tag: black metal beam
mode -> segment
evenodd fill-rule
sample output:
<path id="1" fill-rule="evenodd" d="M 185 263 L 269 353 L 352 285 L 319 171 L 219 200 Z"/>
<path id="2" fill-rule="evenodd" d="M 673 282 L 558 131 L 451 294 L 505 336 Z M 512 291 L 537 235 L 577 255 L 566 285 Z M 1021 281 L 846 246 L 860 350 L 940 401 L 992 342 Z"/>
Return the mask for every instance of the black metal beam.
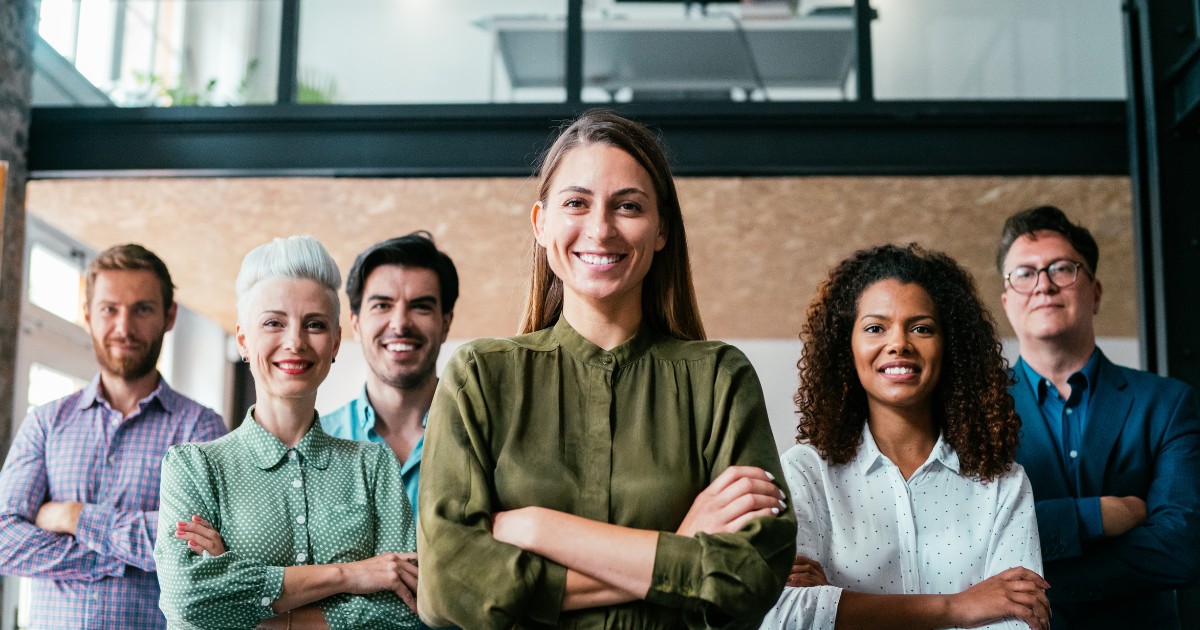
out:
<path id="1" fill-rule="evenodd" d="M 576 115 L 577 107 L 556 105 L 357 106 L 254 106 L 225 108 L 89 109 L 34 108 L 30 133 L 29 168 L 34 178 L 140 175 L 225 176 L 525 176 L 559 123 Z M 1018 102 L 735 103 L 713 104 L 641 103 L 616 109 L 661 130 L 680 175 L 1123 175 L 1129 172 L 1124 104 L 1120 102 Z"/>
<path id="2" fill-rule="evenodd" d="M 566 37 L 566 51 L 564 75 L 565 79 L 566 101 L 572 105 L 577 105 L 582 102 L 583 78 L 583 8 L 583 0 L 567 0 Z"/>
<path id="3" fill-rule="evenodd" d="M 297 97 L 300 22 L 300 0 L 283 0 L 282 5 L 279 59 L 279 64 L 277 78 L 277 102 L 281 104 L 296 103 Z"/>
<path id="4" fill-rule="evenodd" d="M 1131 152 L 1131 183 L 1134 194 L 1135 246 L 1139 259 L 1139 281 L 1146 286 L 1140 288 L 1141 342 L 1148 369 L 1200 387 L 1200 341 L 1194 333 L 1194 315 L 1200 307 L 1200 294 L 1196 290 L 1196 270 L 1200 268 L 1200 213 L 1196 212 L 1196 200 L 1200 198 L 1200 180 L 1197 176 L 1200 152 L 1200 2 L 1162 2 L 1158 0 L 1127 0 L 1123 6 L 1126 14 Z M 1200 588 L 1194 587 L 1178 591 L 1181 628 L 1200 628 Z"/>
<path id="5" fill-rule="evenodd" d="M 1200 388 L 1200 341 L 1193 332 L 1194 315 L 1200 307 L 1200 294 L 1196 290 L 1195 270 L 1200 269 L 1200 214 L 1195 211 L 1200 192 L 1197 167 L 1200 163 L 1200 134 L 1185 125 L 1194 118 L 1195 105 L 1180 97 L 1190 93 L 1185 78 L 1190 75 L 1199 80 L 1194 64 L 1200 39 L 1196 29 L 1198 7 L 1196 2 L 1159 2 L 1155 0 L 1132 0 L 1126 4 L 1131 76 L 1130 123 L 1138 127 L 1131 157 L 1135 225 L 1142 227 L 1136 244 L 1143 273 L 1139 279 L 1150 285 L 1141 291 L 1142 312 L 1150 315 L 1142 323 L 1141 345 L 1152 348 L 1148 368 L 1162 374 L 1174 376 Z"/>
<path id="6" fill-rule="evenodd" d="M 854 11 L 856 30 L 856 69 L 857 99 L 861 101 L 873 101 L 874 96 L 873 55 L 871 25 L 876 16 L 875 10 L 871 7 L 870 0 L 855 0 Z"/>

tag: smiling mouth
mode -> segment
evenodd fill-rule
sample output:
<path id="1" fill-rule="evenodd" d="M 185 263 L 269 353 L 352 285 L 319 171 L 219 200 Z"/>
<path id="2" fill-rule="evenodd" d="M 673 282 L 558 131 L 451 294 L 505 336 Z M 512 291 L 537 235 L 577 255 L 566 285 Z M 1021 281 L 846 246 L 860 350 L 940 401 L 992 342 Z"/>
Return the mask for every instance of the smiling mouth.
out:
<path id="1" fill-rule="evenodd" d="M 293 375 L 300 374 L 308 370 L 313 364 L 312 362 L 304 361 L 281 361 L 274 364 L 282 371 L 287 374 Z"/>
<path id="2" fill-rule="evenodd" d="M 578 252 L 576 255 L 580 260 L 590 265 L 608 265 L 617 263 L 626 256 L 623 254 L 599 254 Z"/>
<path id="3" fill-rule="evenodd" d="M 920 370 L 911 366 L 890 366 L 882 369 L 881 372 L 890 375 L 902 375 L 915 374 L 920 372 Z"/>
<path id="4" fill-rule="evenodd" d="M 408 352 L 416 349 L 417 345 L 413 343 L 403 342 L 390 342 L 383 345 L 385 349 L 391 352 Z"/>

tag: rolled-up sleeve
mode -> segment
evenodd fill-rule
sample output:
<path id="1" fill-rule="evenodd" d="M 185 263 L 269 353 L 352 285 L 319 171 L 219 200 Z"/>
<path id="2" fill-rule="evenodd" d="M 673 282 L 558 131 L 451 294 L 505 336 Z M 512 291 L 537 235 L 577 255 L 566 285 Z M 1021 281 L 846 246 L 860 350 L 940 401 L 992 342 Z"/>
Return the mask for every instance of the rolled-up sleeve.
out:
<path id="1" fill-rule="evenodd" d="M 521 617 L 549 626 L 556 625 L 565 592 L 566 569 L 562 566 L 508 544 L 497 542 L 492 535 L 494 467 L 488 441 L 489 429 L 483 403 L 484 398 L 470 347 L 463 347 L 452 357 L 439 383 L 430 414 L 422 466 L 417 543 L 421 566 L 419 586 L 419 610 L 426 623 L 435 626 L 457 625 L 466 628 L 510 628 Z"/>
<path id="2" fill-rule="evenodd" d="M 220 529 L 214 485 L 203 453 L 190 444 L 172 447 L 163 458 L 160 517 L 154 554 L 157 564 L 161 592 L 160 607 L 170 624 L 186 627 L 246 629 L 276 614 L 270 606 L 282 593 L 284 567 L 265 565 L 231 549 L 218 557 L 194 554 L 183 541 L 174 537 L 177 522 L 198 514 Z"/>
<path id="3" fill-rule="evenodd" d="M 46 428 L 41 417 L 31 412 L 19 428 L 0 474 L 0 574 L 46 579 L 77 580 L 92 582 L 109 577 L 118 577 L 124 574 L 125 564 L 120 558 L 94 550 L 74 536 L 50 532 L 35 525 L 36 515 L 49 496 L 49 481 L 46 466 Z"/>
<path id="4" fill-rule="evenodd" d="M 776 602 L 785 583 L 795 554 L 796 520 L 792 510 L 783 510 L 780 515 L 753 519 L 736 533 L 684 537 L 660 532 L 651 587 L 646 600 L 652 603 L 683 608 L 689 627 L 757 627 L 763 616 Z M 713 424 L 705 456 L 711 461 L 712 480 L 730 466 L 758 466 L 782 481 L 783 475 L 770 427 L 760 383 L 750 363 L 740 351 L 728 346 L 723 354 L 714 387 Z"/>

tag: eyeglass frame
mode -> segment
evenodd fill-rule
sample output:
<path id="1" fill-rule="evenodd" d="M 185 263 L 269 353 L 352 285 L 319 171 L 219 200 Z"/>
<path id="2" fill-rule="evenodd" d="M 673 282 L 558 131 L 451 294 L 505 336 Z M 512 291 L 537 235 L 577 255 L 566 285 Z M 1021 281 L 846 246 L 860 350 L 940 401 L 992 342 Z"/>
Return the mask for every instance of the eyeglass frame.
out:
<path id="1" fill-rule="evenodd" d="M 1018 294 L 1027 295 L 1032 294 L 1040 284 L 1040 277 L 1044 271 L 1047 277 L 1047 282 L 1059 289 L 1066 288 L 1077 284 L 1080 270 L 1084 271 L 1090 279 L 1095 277 L 1085 263 L 1068 258 L 1060 258 L 1052 261 L 1044 267 L 1036 268 L 1029 265 L 1020 265 L 1004 275 L 1004 282 Z M 1075 278 L 1067 284 L 1059 284 L 1051 279 L 1049 271 L 1051 267 L 1062 262 L 1072 263 L 1075 267 Z M 1035 281 L 1033 286 L 1027 291 L 1020 290 L 1011 282 L 1011 275 L 1021 268 L 1033 269 Z"/>

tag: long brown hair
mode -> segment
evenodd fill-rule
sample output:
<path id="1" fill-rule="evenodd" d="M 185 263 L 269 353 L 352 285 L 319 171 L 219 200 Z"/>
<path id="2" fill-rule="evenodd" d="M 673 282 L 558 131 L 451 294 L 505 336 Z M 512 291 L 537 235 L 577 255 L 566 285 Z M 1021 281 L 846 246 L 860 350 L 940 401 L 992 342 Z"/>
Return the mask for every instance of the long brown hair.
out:
<path id="1" fill-rule="evenodd" d="M 566 154 L 576 148 L 598 143 L 610 145 L 625 151 L 645 169 L 653 183 L 660 220 L 666 236 L 666 245 L 654 257 L 642 287 L 643 320 L 659 332 L 683 340 L 701 340 L 705 337 L 692 282 L 686 237 L 678 196 L 664 150 L 653 133 L 644 126 L 607 110 L 593 109 L 582 114 L 565 128 L 540 160 L 538 199 L 543 205 L 547 202 L 551 182 Z M 549 266 L 546 250 L 534 240 L 529 289 L 520 332 L 529 333 L 552 326 L 561 314 L 563 301 L 563 284 Z"/>

